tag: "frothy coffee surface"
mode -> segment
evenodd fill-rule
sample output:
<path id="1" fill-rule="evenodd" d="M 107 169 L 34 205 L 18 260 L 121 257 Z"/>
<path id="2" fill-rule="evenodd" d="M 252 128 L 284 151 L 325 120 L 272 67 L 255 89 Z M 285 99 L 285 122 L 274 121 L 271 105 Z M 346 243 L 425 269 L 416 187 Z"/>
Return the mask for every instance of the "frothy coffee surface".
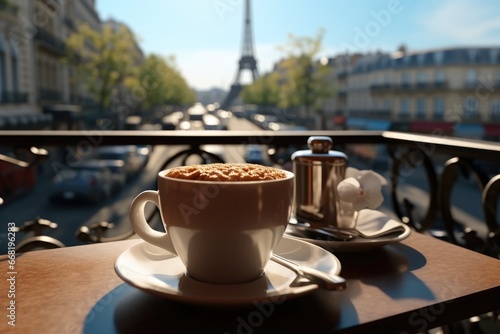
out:
<path id="1" fill-rule="evenodd" d="M 174 178 L 194 180 L 213 181 L 252 181 L 273 180 L 286 178 L 286 174 L 280 169 L 255 164 L 239 163 L 216 163 L 214 164 L 207 164 L 177 167 L 168 171 L 165 176 Z"/>

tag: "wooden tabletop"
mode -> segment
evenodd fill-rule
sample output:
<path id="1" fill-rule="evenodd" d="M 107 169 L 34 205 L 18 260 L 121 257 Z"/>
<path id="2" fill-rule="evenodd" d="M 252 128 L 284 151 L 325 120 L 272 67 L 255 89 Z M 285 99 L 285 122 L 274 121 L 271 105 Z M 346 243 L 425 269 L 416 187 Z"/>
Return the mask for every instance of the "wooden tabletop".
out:
<path id="1" fill-rule="evenodd" d="M 419 332 L 450 322 L 500 308 L 500 261 L 467 250 L 418 233 L 413 234 L 401 243 L 362 253 L 336 254 L 342 264 L 341 275 L 348 280 L 348 288 L 342 292 L 318 290 L 308 295 L 265 308 L 252 305 L 245 307 L 216 307 L 198 306 L 176 302 L 149 295 L 124 283 L 114 272 L 114 262 L 119 254 L 141 240 L 134 240 L 17 254 L 14 270 L 9 270 L 8 255 L 0 256 L 1 267 L 7 279 L 2 279 L 1 290 L 1 333 L 153 333 L 157 332 L 180 333 L 259 333 L 264 332 L 313 333 L 350 332 Z M 14 313 L 15 327 L 8 323 Z M 16 307 L 12 313 L 12 301 Z M 8 296 L 13 290 L 15 295 Z"/>

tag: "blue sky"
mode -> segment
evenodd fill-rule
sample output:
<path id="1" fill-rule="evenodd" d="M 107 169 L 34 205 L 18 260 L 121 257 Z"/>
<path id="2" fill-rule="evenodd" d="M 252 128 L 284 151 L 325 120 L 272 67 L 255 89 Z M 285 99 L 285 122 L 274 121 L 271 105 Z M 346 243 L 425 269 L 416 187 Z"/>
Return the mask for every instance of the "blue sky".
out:
<path id="1" fill-rule="evenodd" d="M 276 47 L 286 44 L 288 34 L 313 37 L 321 29 L 325 30 L 322 55 L 330 56 L 347 51 L 373 52 L 377 50 L 393 51 L 403 43 L 411 50 L 458 46 L 500 46 L 500 2 L 495 0 L 252 0 L 253 32 L 256 56 L 260 74 L 269 71 L 274 63 L 284 55 Z M 174 55 L 179 69 L 192 88 L 205 89 L 216 86 L 227 90 L 234 79 L 240 54 L 242 35 L 244 0 L 96 0 L 98 13 L 103 20 L 111 17 L 127 24 L 137 36 L 144 51 L 165 56 Z"/>

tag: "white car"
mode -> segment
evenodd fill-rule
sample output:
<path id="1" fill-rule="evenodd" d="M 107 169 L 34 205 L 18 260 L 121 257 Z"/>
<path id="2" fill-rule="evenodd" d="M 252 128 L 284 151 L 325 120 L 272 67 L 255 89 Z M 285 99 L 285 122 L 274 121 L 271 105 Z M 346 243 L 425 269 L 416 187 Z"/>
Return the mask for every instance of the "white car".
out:
<path id="1" fill-rule="evenodd" d="M 145 156 L 141 154 L 137 146 L 133 145 L 122 145 L 120 146 L 105 146 L 97 148 L 95 153 L 94 158 L 98 160 L 118 160 L 123 161 L 126 178 L 128 180 L 138 174 L 143 168 L 145 164 Z"/>
<path id="2" fill-rule="evenodd" d="M 120 160 L 103 160 L 91 159 L 83 162 L 82 165 L 87 167 L 94 166 L 99 166 L 104 165 L 109 169 L 111 173 L 109 176 L 112 182 L 111 189 L 111 195 L 115 194 L 121 191 L 125 187 L 127 179 L 126 174 L 124 162 Z"/>

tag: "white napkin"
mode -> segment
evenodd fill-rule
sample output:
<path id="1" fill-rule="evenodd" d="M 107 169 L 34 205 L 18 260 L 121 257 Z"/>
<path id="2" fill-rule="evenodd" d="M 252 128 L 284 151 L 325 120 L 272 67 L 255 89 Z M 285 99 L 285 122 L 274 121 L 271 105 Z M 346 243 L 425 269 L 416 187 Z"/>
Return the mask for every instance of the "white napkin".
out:
<path id="1" fill-rule="evenodd" d="M 392 219 L 382 212 L 376 210 L 368 209 L 364 209 L 359 211 L 356 228 L 365 238 L 374 238 L 382 236 L 387 234 L 399 232 L 404 232 L 405 230 L 404 224 L 393 219 Z"/>

